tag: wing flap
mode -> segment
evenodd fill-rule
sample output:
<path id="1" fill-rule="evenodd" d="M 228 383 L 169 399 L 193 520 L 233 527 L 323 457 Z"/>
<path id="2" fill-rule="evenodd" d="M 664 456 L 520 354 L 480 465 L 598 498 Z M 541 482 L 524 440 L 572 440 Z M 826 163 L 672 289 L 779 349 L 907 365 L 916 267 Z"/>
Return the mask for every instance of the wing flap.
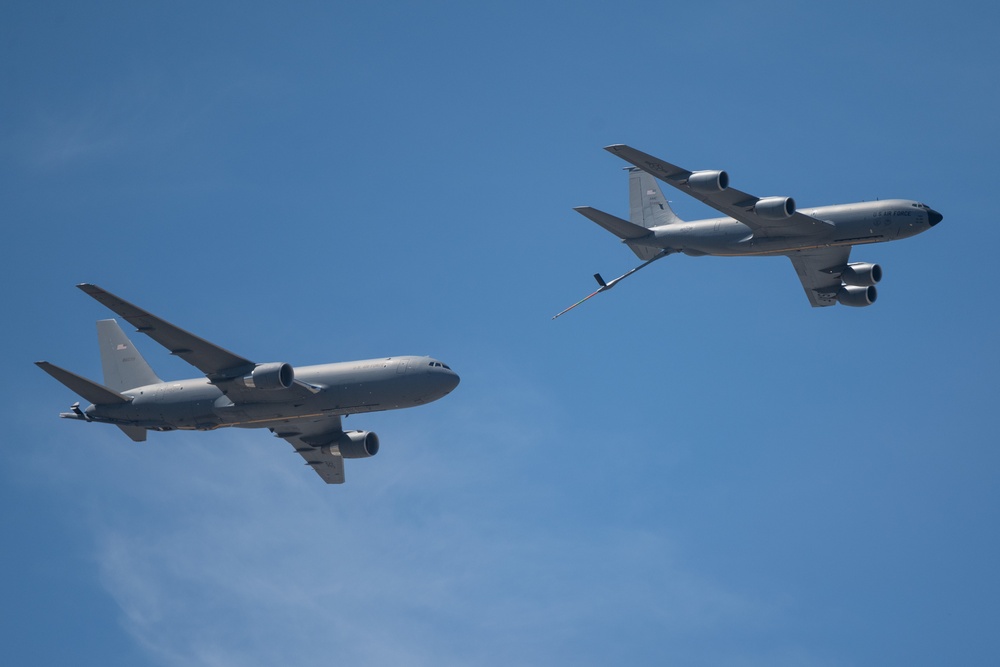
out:
<path id="1" fill-rule="evenodd" d="M 344 484 L 345 474 L 343 457 L 338 453 L 325 453 L 322 448 L 322 443 L 333 442 L 343 434 L 341 416 L 331 416 L 313 420 L 290 422 L 287 426 L 277 429 L 271 429 L 276 436 L 286 440 L 305 461 L 327 484 Z"/>
<path id="2" fill-rule="evenodd" d="M 849 245 L 829 248 L 794 251 L 787 254 L 793 265 L 808 298 L 813 307 L 823 307 L 835 305 L 842 283 L 840 276 L 841 272 L 848 263 L 851 249 Z"/>

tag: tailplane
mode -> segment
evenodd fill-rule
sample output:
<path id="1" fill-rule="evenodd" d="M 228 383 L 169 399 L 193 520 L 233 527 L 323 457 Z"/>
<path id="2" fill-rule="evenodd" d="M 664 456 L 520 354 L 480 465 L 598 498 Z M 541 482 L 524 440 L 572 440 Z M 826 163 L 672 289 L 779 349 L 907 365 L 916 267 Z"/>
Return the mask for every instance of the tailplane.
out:
<path id="1" fill-rule="evenodd" d="M 127 436 L 135 442 L 144 442 L 147 438 L 147 431 L 144 427 L 132 425 L 117 424 L 118 428 L 122 430 Z"/>
<path id="2" fill-rule="evenodd" d="M 645 228 L 649 228 L 678 223 L 682 221 L 671 209 L 656 180 L 652 175 L 640 169 L 634 167 L 629 169 L 629 179 L 630 220 L 634 224 Z"/>
<path id="3" fill-rule="evenodd" d="M 120 392 L 142 386 L 157 384 L 162 382 L 141 355 L 114 319 L 98 320 L 97 326 L 104 380 L 106 386 Z"/>
<path id="4" fill-rule="evenodd" d="M 108 404 L 112 405 L 129 402 L 130 398 L 114 390 L 45 361 L 39 361 L 36 365 L 76 394 L 96 405 Z"/>

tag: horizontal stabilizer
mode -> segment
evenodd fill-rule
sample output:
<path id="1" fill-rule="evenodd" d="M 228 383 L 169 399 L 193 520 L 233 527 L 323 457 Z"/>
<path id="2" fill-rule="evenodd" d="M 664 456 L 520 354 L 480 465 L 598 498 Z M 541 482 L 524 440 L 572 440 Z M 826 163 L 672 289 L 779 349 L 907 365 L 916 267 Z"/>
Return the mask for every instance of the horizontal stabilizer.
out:
<path id="1" fill-rule="evenodd" d="M 96 405 L 128 403 L 131 399 L 109 388 L 47 362 L 36 362 L 36 365 L 78 395 Z"/>
<path id="2" fill-rule="evenodd" d="M 574 210 L 620 238 L 626 240 L 639 239 L 650 235 L 650 231 L 645 228 L 597 209 L 585 206 L 583 207 L 575 207 Z"/>
<path id="3" fill-rule="evenodd" d="M 136 442 L 144 442 L 147 438 L 147 431 L 144 427 L 131 425 L 116 424 L 130 439 Z"/>

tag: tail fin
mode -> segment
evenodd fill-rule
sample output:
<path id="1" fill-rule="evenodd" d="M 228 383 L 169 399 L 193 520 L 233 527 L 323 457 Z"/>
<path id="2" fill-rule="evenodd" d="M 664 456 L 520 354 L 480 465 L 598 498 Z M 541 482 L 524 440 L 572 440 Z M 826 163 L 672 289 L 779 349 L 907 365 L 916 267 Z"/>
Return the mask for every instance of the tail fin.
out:
<path id="1" fill-rule="evenodd" d="M 671 209 L 658 184 L 652 175 L 640 169 L 634 167 L 629 169 L 629 179 L 630 219 L 632 223 L 645 228 L 649 228 L 682 222 Z"/>
<path id="2" fill-rule="evenodd" d="M 142 386 L 162 383 L 114 319 L 97 321 L 98 335 L 105 385 L 120 392 Z"/>

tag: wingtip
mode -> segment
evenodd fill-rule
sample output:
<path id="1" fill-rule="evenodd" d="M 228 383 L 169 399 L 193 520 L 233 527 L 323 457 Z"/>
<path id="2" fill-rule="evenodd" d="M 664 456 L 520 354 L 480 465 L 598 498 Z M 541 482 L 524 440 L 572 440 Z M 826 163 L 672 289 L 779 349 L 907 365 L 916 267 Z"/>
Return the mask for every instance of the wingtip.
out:
<path id="1" fill-rule="evenodd" d="M 610 144 L 612 145 L 604 146 L 604 150 L 611 152 L 616 152 L 620 149 L 627 148 L 627 144 Z"/>

